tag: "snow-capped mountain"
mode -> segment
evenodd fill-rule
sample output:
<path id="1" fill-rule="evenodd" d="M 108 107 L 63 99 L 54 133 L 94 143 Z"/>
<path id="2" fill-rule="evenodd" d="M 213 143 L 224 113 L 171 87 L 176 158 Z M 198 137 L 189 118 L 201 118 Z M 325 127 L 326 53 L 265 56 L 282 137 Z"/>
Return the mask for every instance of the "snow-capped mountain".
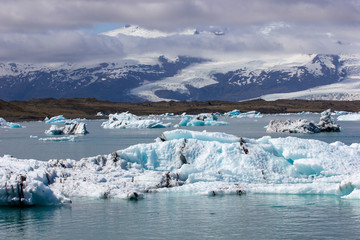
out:
<path id="1" fill-rule="evenodd" d="M 346 84 L 351 84 L 360 90 L 360 62 L 358 56 L 319 55 L 299 55 L 286 58 L 279 58 L 263 59 L 259 61 L 215 61 L 199 58 L 181 56 L 172 61 L 163 56 L 159 57 L 156 63 L 149 64 L 127 63 L 104 63 L 80 66 L 71 64 L 45 65 L 20 64 L 12 63 L 0 63 L 0 99 L 7 100 L 24 100 L 32 98 L 63 97 L 93 97 L 104 100 L 119 101 L 151 101 L 174 100 L 222 100 L 237 101 L 256 98 L 266 95 L 270 99 L 268 94 L 297 92 L 303 90 L 318 88 L 326 89 L 326 86 L 343 86 L 336 89 L 339 93 Z M 329 100 L 335 95 L 328 94 Z"/>

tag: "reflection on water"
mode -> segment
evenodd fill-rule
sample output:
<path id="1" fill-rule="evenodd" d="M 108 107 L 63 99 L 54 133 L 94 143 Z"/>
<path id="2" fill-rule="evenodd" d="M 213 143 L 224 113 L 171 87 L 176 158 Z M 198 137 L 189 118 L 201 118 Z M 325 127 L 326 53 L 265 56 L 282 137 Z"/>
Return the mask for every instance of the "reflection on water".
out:
<path id="1" fill-rule="evenodd" d="M 154 194 L 141 201 L 111 200 L 95 200 L 80 198 L 74 199 L 72 206 L 54 207 L 37 207 L 20 209 L 14 208 L 0 208 L 0 239 L 37 239 L 41 238 L 52 239 L 202 239 L 335 239 L 356 239 L 360 234 L 360 202 L 344 200 L 338 198 L 325 196 L 271 195 L 215 196 L 217 197 L 183 195 L 179 194 Z"/>

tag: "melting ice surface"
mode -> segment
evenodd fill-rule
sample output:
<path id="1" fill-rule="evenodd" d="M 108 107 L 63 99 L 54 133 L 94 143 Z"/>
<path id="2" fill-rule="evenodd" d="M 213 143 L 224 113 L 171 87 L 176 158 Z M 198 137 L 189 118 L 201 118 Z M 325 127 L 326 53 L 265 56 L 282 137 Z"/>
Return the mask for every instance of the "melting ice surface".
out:
<path id="1" fill-rule="evenodd" d="M 141 199 L 149 193 L 163 192 L 213 195 L 262 193 L 283 194 L 308 194 L 335 195 L 343 198 L 360 199 L 360 143 L 346 145 L 340 142 L 328 143 L 316 140 L 291 137 L 281 138 L 264 137 L 257 139 L 241 138 L 226 133 L 202 132 L 183 129 L 165 131 L 154 143 L 139 144 L 105 155 L 84 158 L 79 161 L 71 160 L 50 160 L 46 162 L 28 159 L 17 159 L 7 155 L 0 158 L 0 204 L 5 205 L 11 204 L 18 205 L 51 204 L 69 203 L 72 197 L 120 198 Z"/>

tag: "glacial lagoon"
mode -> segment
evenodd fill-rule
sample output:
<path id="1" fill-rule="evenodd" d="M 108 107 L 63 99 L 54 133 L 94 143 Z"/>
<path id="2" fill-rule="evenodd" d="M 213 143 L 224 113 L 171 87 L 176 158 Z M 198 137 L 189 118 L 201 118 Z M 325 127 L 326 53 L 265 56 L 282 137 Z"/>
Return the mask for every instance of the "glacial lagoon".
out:
<path id="1" fill-rule="evenodd" d="M 193 194 L 190 192 L 162 191 L 158 193 L 148 193 L 139 202 L 115 198 L 108 199 L 92 197 L 71 197 L 72 204 L 20 208 L 4 206 L 0 208 L 0 239 L 20 238 L 27 239 L 38 239 L 44 237 L 48 239 L 166 239 L 170 238 L 177 239 L 251 239 L 337 239 L 341 238 L 356 239 L 360 236 L 359 220 L 360 216 L 360 200 L 351 200 L 329 194 L 285 194 L 253 193 L 238 195 L 215 195 Z M 39 139 L 49 137 L 43 132 L 51 126 L 42 122 L 24 122 L 21 129 L 8 129 L 0 128 L 0 156 L 7 154 L 19 159 L 34 159 L 45 161 L 52 159 L 71 159 L 78 160 L 82 158 L 106 154 L 140 143 L 151 143 L 165 131 L 173 130 L 175 128 L 157 129 L 105 129 L 101 127 L 102 121 L 86 121 L 89 134 L 75 137 L 75 141 L 39 141 Z M 277 138 L 291 136 L 306 139 L 315 139 L 328 143 L 341 142 L 347 145 L 360 142 L 359 121 L 338 121 L 343 131 L 337 133 L 301 134 L 266 133 L 264 127 L 273 119 L 293 119 L 304 118 L 318 122 L 320 114 L 266 115 L 262 118 L 219 118 L 230 123 L 226 126 L 183 127 L 179 128 L 195 131 L 222 132 L 245 138 L 256 139 L 266 136 Z M 171 117 L 163 122 L 179 123 L 179 117 Z"/>

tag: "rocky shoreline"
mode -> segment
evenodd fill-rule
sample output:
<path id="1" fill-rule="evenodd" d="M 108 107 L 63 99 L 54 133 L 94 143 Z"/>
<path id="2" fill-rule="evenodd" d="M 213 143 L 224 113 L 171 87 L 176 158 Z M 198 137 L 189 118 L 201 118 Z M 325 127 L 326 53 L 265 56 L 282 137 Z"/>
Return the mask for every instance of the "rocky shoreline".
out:
<path id="1" fill-rule="evenodd" d="M 0 100 L 0 116 L 9 121 L 31 121 L 42 120 L 46 117 L 61 115 L 67 118 L 73 118 L 102 119 L 106 117 L 96 116 L 99 111 L 105 114 L 128 111 L 137 115 L 160 114 L 169 113 L 180 114 L 184 112 L 191 114 L 197 114 L 207 112 L 218 112 L 223 113 L 237 109 L 242 112 L 246 112 L 254 110 L 265 114 L 286 113 L 290 113 L 306 111 L 313 112 L 321 112 L 329 108 L 335 111 L 339 111 L 360 112 L 360 101 L 329 101 L 321 100 L 317 101 L 303 100 L 285 100 L 267 101 L 260 99 L 238 102 L 216 101 L 207 101 L 201 102 L 197 101 L 143 102 L 139 103 L 123 102 L 114 102 L 99 100 L 92 98 L 62 98 L 58 99 L 50 98 L 45 99 L 33 99 L 25 101 L 10 101 L 8 102 Z"/>

